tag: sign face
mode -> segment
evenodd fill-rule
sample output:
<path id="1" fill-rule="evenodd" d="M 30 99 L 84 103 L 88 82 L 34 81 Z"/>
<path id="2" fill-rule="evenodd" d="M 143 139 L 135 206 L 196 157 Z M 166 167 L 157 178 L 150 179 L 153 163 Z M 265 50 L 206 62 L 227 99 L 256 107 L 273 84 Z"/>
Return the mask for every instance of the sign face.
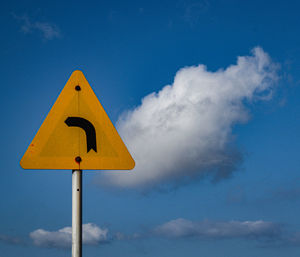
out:
<path id="1" fill-rule="evenodd" d="M 86 79 L 81 71 L 74 71 L 59 96 L 24 155 L 20 162 L 21 167 L 25 169 L 74 169 L 113 170 L 134 169 L 135 163 L 122 140 L 93 91 Z"/>

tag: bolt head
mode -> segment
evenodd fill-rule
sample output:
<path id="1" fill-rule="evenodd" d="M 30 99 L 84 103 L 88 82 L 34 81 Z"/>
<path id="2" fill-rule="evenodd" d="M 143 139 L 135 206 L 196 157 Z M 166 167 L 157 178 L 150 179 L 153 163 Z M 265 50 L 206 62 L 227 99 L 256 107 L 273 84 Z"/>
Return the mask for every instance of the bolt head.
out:
<path id="1" fill-rule="evenodd" d="M 75 159 L 76 162 L 79 163 L 82 161 L 81 157 L 79 156 L 78 155 Z"/>

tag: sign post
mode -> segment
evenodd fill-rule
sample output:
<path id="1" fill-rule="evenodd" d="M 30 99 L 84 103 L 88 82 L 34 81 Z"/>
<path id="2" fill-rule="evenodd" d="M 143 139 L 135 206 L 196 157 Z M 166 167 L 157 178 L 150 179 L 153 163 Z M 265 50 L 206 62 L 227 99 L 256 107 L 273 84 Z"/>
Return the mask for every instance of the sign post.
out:
<path id="1" fill-rule="evenodd" d="M 82 170 L 73 170 L 72 173 L 72 257 L 82 257 Z"/>
<path id="2" fill-rule="evenodd" d="M 82 72 L 77 70 L 73 72 L 71 76 L 60 94 L 22 158 L 20 162 L 21 167 L 25 169 L 72 170 L 72 257 L 82 257 L 82 170 L 129 170 L 134 168 L 135 163 L 125 145 L 86 79 Z"/>

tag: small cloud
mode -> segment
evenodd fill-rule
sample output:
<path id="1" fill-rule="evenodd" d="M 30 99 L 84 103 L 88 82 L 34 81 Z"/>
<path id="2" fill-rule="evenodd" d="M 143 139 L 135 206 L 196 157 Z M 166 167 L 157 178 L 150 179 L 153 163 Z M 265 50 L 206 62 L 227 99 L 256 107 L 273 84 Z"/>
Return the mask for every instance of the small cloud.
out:
<path id="1" fill-rule="evenodd" d="M 260 220 L 256 221 L 240 221 L 218 222 L 209 221 L 195 222 L 180 218 L 178 219 L 172 220 L 159 226 L 154 229 L 154 234 L 161 236 L 172 238 L 197 237 L 201 239 L 224 239 L 235 238 L 258 239 L 270 239 L 279 238 L 281 234 L 281 230 L 280 226 L 274 223 Z"/>
<path id="2" fill-rule="evenodd" d="M 56 248 L 67 248 L 71 247 L 72 239 L 72 227 L 65 227 L 56 231 L 49 231 L 42 229 L 38 229 L 30 233 L 30 237 L 33 241 L 34 245 L 41 247 Z M 83 234 L 82 236 L 83 244 L 92 245 L 96 245 L 100 243 L 108 242 L 108 229 L 105 228 L 103 229 L 92 223 L 88 223 L 83 225 L 82 230 Z"/>
<path id="3" fill-rule="evenodd" d="M 40 22 L 36 22 L 33 24 L 33 28 L 34 28 L 41 31 L 43 33 L 43 37 L 48 40 L 52 40 L 51 39 L 60 37 L 60 33 L 59 30 L 56 25 L 54 25 L 47 23 Z"/>
<path id="4" fill-rule="evenodd" d="M 37 32 L 41 33 L 43 39 L 46 40 L 50 40 L 61 37 L 61 33 L 58 27 L 54 24 L 53 24 L 46 22 L 35 21 L 31 21 L 27 15 L 19 16 L 13 14 L 13 17 L 18 20 L 22 22 L 21 29 L 21 31 L 25 34 L 27 34 Z"/>

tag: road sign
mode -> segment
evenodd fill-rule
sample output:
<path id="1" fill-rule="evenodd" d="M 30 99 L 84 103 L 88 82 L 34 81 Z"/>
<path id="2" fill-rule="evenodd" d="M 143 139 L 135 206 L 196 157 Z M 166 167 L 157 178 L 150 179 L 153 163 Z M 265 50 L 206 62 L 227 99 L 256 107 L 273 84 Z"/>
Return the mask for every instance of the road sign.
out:
<path id="1" fill-rule="evenodd" d="M 74 71 L 59 96 L 21 160 L 20 165 L 25 169 L 81 169 L 105 170 L 108 169 L 132 169 L 135 165 L 134 161 L 92 89 L 81 71 Z"/>

